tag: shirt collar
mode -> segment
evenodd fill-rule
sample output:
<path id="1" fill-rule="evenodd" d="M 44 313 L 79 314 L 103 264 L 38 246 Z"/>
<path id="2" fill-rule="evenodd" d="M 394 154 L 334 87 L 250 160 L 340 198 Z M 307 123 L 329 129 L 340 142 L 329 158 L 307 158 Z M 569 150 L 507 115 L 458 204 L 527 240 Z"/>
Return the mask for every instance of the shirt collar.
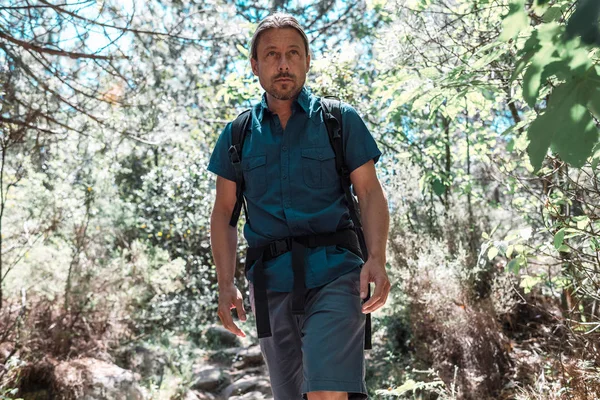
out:
<path id="1" fill-rule="evenodd" d="M 309 89 L 304 85 L 297 97 L 294 101 L 293 106 L 299 105 L 302 110 L 306 113 L 310 115 L 310 97 L 311 95 Z M 265 91 L 262 96 L 257 115 L 258 119 L 261 123 L 265 112 L 271 112 L 268 108 L 267 99 L 267 95 Z"/>

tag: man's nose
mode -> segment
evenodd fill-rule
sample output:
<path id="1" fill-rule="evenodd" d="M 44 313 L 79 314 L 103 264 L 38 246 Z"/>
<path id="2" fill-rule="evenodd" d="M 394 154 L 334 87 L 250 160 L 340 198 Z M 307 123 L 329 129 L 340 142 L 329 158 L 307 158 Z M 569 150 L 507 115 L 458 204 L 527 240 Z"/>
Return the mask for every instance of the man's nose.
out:
<path id="1" fill-rule="evenodd" d="M 278 70 L 283 72 L 284 71 L 288 71 L 289 69 L 289 65 L 287 57 L 284 54 L 280 59 L 279 61 Z"/>

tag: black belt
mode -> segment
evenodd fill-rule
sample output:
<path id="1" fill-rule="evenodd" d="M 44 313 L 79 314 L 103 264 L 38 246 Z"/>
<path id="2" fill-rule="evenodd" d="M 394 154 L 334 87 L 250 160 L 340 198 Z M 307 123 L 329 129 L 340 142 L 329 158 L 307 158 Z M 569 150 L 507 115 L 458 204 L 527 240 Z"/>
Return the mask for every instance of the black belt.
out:
<path id="1" fill-rule="evenodd" d="M 362 257 L 358 237 L 353 229 L 346 229 L 334 233 L 314 235 L 291 237 L 271 242 L 265 246 L 247 249 L 245 273 L 255 261 L 254 272 L 254 293 L 258 339 L 272 336 L 268 308 L 266 278 L 264 272 L 264 262 L 270 260 L 290 251 L 292 252 L 292 264 L 294 279 L 294 283 L 292 295 L 292 313 L 296 315 L 304 314 L 304 306 L 306 285 L 305 284 L 305 249 L 326 246 L 332 246 L 336 245 L 345 248 Z M 371 316 L 367 313 L 365 329 L 365 349 L 371 349 Z M 370 284 L 368 290 L 366 301 L 370 298 Z"/>

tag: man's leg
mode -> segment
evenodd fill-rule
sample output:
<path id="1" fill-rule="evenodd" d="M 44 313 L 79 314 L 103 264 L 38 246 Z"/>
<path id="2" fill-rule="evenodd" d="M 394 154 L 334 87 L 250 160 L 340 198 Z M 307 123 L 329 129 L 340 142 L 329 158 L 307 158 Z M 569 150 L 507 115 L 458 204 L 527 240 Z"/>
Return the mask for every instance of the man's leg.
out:
<path id="1" fill-rule="evenodd" d="M 365 371 L 364 348 L 366 315 L 361 312 L 362 300 L 360 296 L 360 268 L 357 268 L 341 276 L 324 286 L 307 291 L 304 316 L 301 322 L 304 379 L 302 390 L 309 400 L 336 400 L 340 399 L 363 400 L 369 398 L 365 381 Z"/>
<path id="2" fill-rule="evenodd" d="M 308 400 L 347 400 L 348 396 L 347 392 L 320 391 L 312 392 L 307 393 L 308 397 Z"/>
<path id="3" fill-rule="evenodd" d="M 302 370 L 302 345 L 298 318 L 291 311 L 291 293 L 272 292 L 268 290 L 267 294 L 269 305 L 269 314 L 271 326 L 272 336 L 259 339 L 260 347 L 268 369 L 274 400 L 299 400 L 304 399 L 300 390 L 303 378 Z M 250 300 L 253 312 L 256 316 L 253 286 L 250 282 Z"/>

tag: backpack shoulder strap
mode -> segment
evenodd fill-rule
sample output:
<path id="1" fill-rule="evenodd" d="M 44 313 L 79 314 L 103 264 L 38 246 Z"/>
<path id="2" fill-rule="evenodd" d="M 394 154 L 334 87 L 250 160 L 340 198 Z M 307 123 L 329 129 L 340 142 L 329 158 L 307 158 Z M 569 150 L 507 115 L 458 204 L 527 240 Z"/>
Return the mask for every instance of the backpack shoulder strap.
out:
<path id="1" fill-rule="evenodd" d="M 251 110 L 249 109 L 239 114 L 233 122 L 231 131 L 232 137 L 231 145 L 228 151 L 229 158 L 234 168 L 236 179 L 236 202 L 230 220 L 229 226 L 236 227 L 243 205 L 248 221 L 248 215 L 245 202 L 243 196 L 244 181 L 241 164 L 243 146 L 250 120 L 251 120 Z"/>
<path id="2" fill-rule="evenodd" d="M 341 102 L 339 99 L 331 97 L 322 97 L 321 102 L 323 114 L 323 119 L 326 125 L 330 143 L 334 151 L 335 157 L 336 170 L 342 179 L 347 174 L 349 179 L 349 173 L 345 165 L 345 155 L 343 149 L 343 139 L 342 135 L 343 131 L 341 108 Z"/>
<path id="3" fill-rule="evenodd" d="M 360 242 L 362 255 L 364 260 L 368 259 L 368 254 L 361 223 L 359 206 L 357 200 L 352 192 L 351 186 L 350 173 L 345 162 L 345 156 L 343 142 L 343 131 L 341 105 L 341 100 L 323 97 L 321 100 L 323 115 L 329 137 L 330 143 L 334 151 L 335 157 L 336 169 L 340 177 L 342 188 L 343 188 L 350 215 Z"/>
<path id="4" fill-rule="evenodd" d="M 351 186 L 350 173 L 345 163 L 345 156 L 343 144 L 343 130 L 341 106 L 341 101 L 338 99 L 327 98 L 323 97 L 321 101 L 323 116 L 331 145 L 334 151 L 335 157 L 336 169 L 339 175 L 352 221 L 359 241 L 362 257 L 365 262 L 368 258 L 368 251 L 360 217 L 360 211 L 356 197 L 352 193 Z M 364 349 L 372 349 L 371 332 L 371 317 L 370 313 L 366 315 Z M 369 283 L 365 302 L 370 298 L 371 292 Z"/>

